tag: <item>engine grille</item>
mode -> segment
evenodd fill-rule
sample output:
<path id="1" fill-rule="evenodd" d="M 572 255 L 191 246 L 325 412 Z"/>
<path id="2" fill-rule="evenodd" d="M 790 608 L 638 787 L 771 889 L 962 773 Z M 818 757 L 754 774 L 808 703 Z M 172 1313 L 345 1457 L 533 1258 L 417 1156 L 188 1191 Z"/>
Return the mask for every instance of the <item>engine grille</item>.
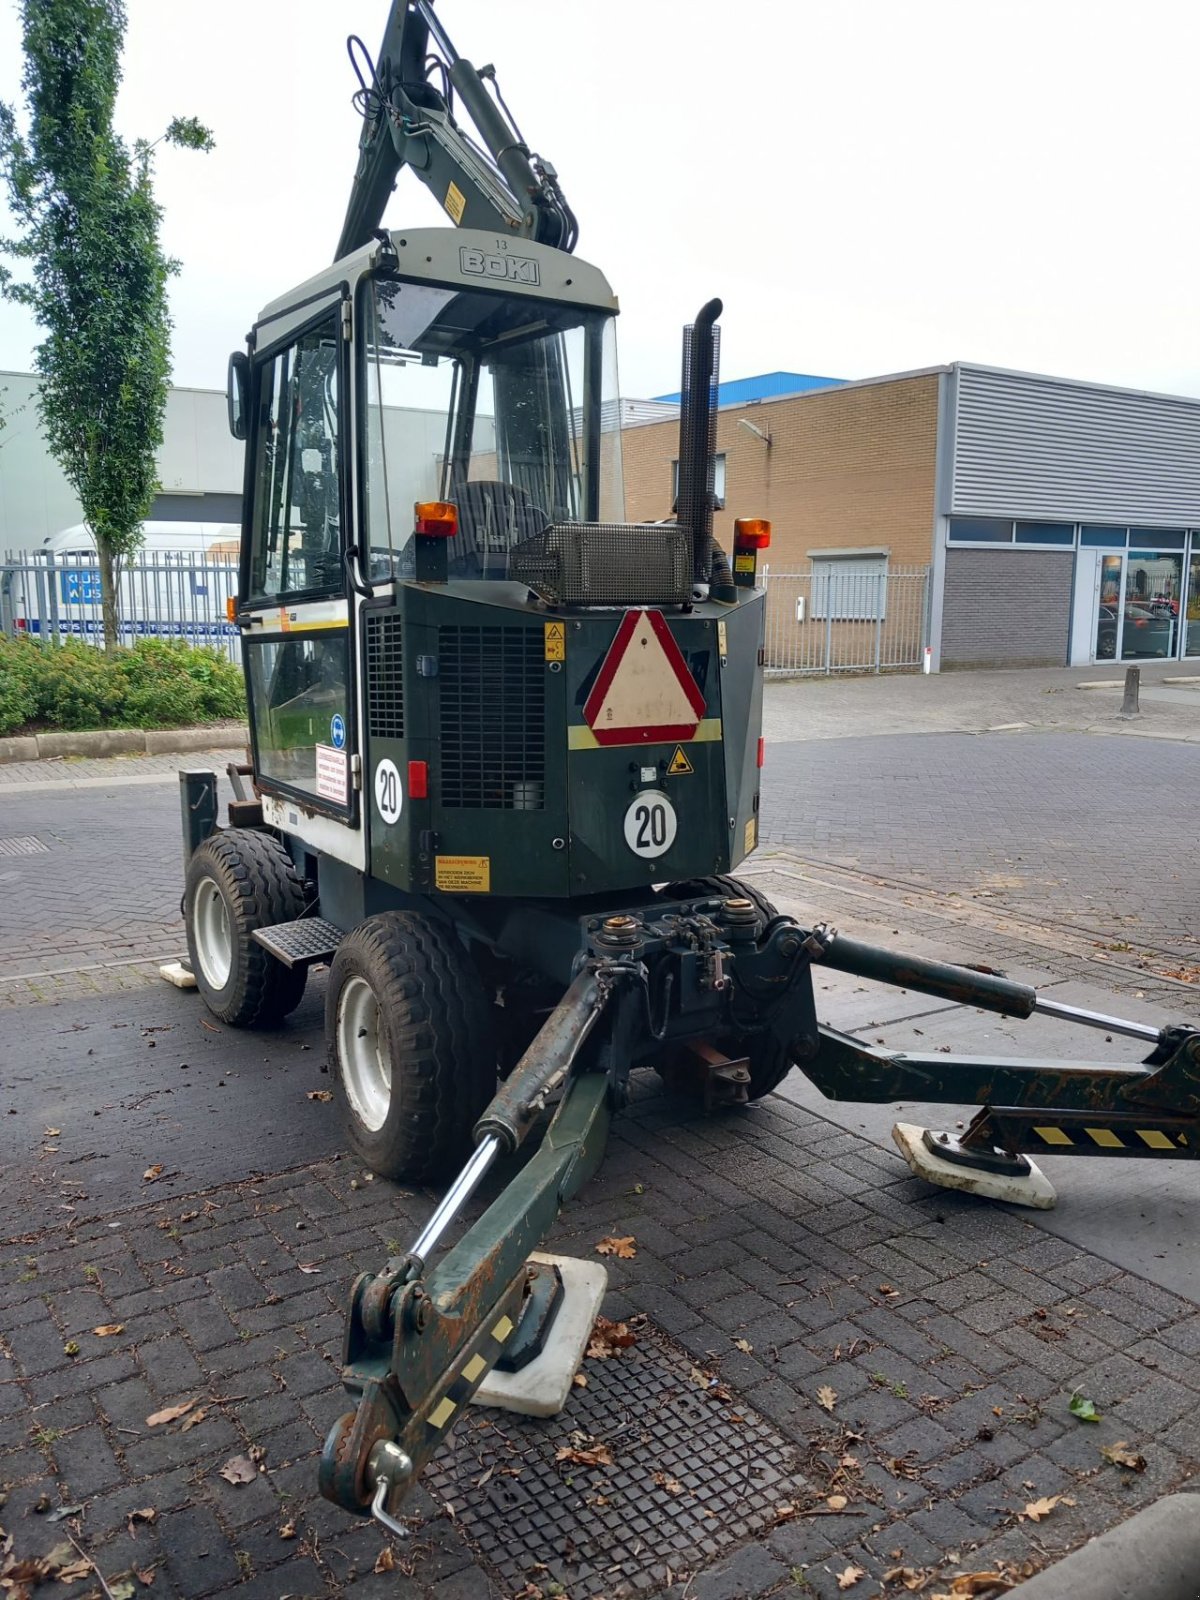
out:
<path id="1" fill-rule="evenodd" d="M 545 656 L 543 630 L 517 626 L 442 626 L 439 630 L 441 803 L 444 807 L 513 810 L 543 810 L 544 806 L 545 750 Z"/>
<path id="2" fill-rule="evenodd" d="M 644 525 L 566 523 L 553 525 L 515 546 L 509 553 L 508 577 L 525 584 L 549 603 L 587 605 L 686 604 L 692 593 L 692 557 L 689 530 L 676 524 Z"/>
<path id="3" fill-rule="evenodd" d="M 365 615 L 365 662 L 367 677 L 367 709 L 369 734 L 375 738 L 401 739 L 404 735 L 403 673 L 401 623 L 400 615 L 392 611 L 367 611 Z"/>

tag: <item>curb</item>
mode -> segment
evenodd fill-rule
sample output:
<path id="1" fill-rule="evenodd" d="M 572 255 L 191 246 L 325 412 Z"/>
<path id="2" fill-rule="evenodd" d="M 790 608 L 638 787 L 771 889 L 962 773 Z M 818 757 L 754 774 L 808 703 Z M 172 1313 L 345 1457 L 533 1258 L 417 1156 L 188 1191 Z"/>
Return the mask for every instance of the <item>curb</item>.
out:
<path id="1" fill-rule="evenodd" d="M 1168 1495 L 1010 1591 L 1010 1600 L 1120 1600 L 1200 1600 L 1200 1499 L 1194 1491 Z"/>
<path id="2" fill-rule="evenodd" d="M 226 723 L 211 726 L 158 730 L 119 729 L 78 732 L 56 732 L 0 739 L 0 765 L 67 757 L 102 757 L 118 755 L 155 755 L 212 749 L 245 744 L 248 739 L 248 729 L 245 723 Z"/>

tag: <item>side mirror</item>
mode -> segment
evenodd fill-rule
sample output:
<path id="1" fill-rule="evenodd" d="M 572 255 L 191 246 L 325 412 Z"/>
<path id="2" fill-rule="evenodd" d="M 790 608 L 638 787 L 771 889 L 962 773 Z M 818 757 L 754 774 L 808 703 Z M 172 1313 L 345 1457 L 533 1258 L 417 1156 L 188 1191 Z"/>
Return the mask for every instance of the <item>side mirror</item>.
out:
<path id="1" fill-rule="evenodd" d="M 249 395 L 249 363 L 247 355 L 241 351 L 235 351 L 229 358 L 227 382 L 227 396 L 228 418 L 230 431 L 235 439 L 245 440 L 248 429 Z"/>

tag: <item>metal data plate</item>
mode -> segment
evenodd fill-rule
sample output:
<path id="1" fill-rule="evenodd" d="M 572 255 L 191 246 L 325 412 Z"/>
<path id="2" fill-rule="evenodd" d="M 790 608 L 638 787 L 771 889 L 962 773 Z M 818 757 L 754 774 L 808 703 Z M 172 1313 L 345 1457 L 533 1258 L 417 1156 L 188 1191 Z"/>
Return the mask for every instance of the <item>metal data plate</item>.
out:
<path id="1" fill-rule="evenodd" d="M 552 1578 L 574 1599 L 658 1591 L 668 1577 L 707 1566 L 774 1522 L 780 1505 L 809 1494 L 789 1443 L 735 1396 L 732 1403 L 705 1392 L 692 1376 L 697 1364 L 656 1329 L 640 1326 L 637 1343 L 612 1358 L 584 1360 L 587 1388 L 574 1388 L 561 1415 L 539 1420 L 492 1409 L 472 1408 L 425 1471 L 424 1485 L 438 1498 L 453 1503 L 458 1524 L 506 1593 L 518 1592 L 531 1577 L 542 1589 Z M 575 1430 L 607 1446 L 613 1466 L 589 1467 L 555 1459 Z"/>

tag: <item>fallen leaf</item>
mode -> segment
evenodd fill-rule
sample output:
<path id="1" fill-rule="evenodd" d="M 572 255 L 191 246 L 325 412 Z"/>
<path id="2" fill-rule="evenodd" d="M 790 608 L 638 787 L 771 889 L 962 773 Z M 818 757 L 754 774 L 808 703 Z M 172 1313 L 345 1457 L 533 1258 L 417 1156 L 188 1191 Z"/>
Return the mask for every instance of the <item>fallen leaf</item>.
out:
<path id="1" fill-rule="evenodd" d="M 1132 1450 L 1125 1441 L 1119 1441 L 1114 1444 L 1100 1447 L 1100 1454 L 1112 1464 L 1137 1472 L 1144 1471 L 1147 1464 L 1144 1456 Z"/>
<path id="2" fill-rule="evenodd" d="M 655 1472 L 653 1480 L 655 1485 L 666 1490 L 670 1495 L 678 1495 L 684 1492 L 684 1486 L 677 1480 L 662 1472 Z"/>
<path id="3" fill-rule="evenodd" d="M 91 1562 L 86 1559 L 76 1559 L 58 1568 L 54 1575 L 58 1581 L 68 1585 L 78 1580 L 88 1578 L 92 1575 L 93 1569 Z"/>
<path id="4" fill-rule="evenodd" d="M 43 1558 L 48 1569 L 55 1572 L 62 1568 L 75 1563 L 78 1559 L 78 1550 L 69 1540 L 62 1542 L 56 1546 Z"/>
<path id="5" fill-rule="evenodd" d="M 613 1466 L 613 1459 L 607 1447 L 602 1441 L 585 1446 L 563 1446 L 558 1449 L 555 1456 L 556 1462 L 566 1462 L 581 1466 Z"/>
<path id="6" fill-rule="evenodd" d="M 602 1255 L 610 1255 L 620 1259 L 632 1259 L 637 1255 L 635 1236 L 616 1237 L 612 1236 L 606 1236 L 595 1246 L 596 1252 Z"/>
<path id="7" fill-rule="evenodd" d="M 828 1385 L 823 1385 L 817 1391 L 817 1401 L 821 1407 L 832 1413 L 838 1397 L 836 1391 Z"/>
<path id="8" fill-rule="evenodd" d="M 116 1336 L 126 1331 L 123 1323 L 110 1323 L 97 1326 L 91 1329 L 92 1334 L 102 1338 Z"/>
<path id="9" fill-rule="evenodd" d="M 1058 1504 L 1075 1505 L 1075 1500 L 1069 1496 L 1061 1494 L 1042 1498 L 1026 1503 L 1022 1517 L 1027 1517 L 1032 1521 L 1037 1522 L 1050 1513 Z"/>
<path id="10" fill-rule="evenodd" d="M 290 1540 L 296 1538 L 296 1526 L 294 1521 L 289 1520 L 279 1528 L 279 1537 L 284 1540 Z"/>
<path id="11" fill-rule="evenodd" d="M 208 1409 L 205 1406 L 192 1412 L 183 1422 L 180 1431 L 185 1432 L 204 1421 L 208 1413 Z"/>
<path id="12" fill-rule="evenodd" d="M 332 1091 L 328 1090 L 316 1090 L 306 1092 L 306 1100 L 325 1103 L 332 1101 L 333 1097 Z"/>
<path id="13" fill-rule="evenodd" d="M 318 1265 L 311 1263 L 298 1263 L 298 1269 L 301 1273 L 310 1274 L 315 1274 L 319 1273 L 321 1269 Z"/>
<path id="14" fill-rule="evenodd" d="M 850 1565 L 837 1575 L 837 1582 L 839 1590 L 848 1590 L 858 1583 L 865 1575 L 865 1569 L 856 1565 Z"/>
<path id="15" fill-rule="evenodd" d="M 193 1398 L 178 1405 L 167 1407 L 151 1415 L 146 1418 L 146 1425 L 152 1427 L 169 1423 L 188 1413 L 195 1405 L 197 1401 Z"/>
<path id="16" fill-rule="evenodd" d="M 962 1597 L 987 1596 L 991 1600 L 991 1591 L 998 1590 L 1005 1592 L 1014 1586 L 1013 1581 L 997 1571 L 986 1571 L 981 1572 L 957 1574 L 952 1581 L 949 1600 L 958 1600 Z"/>
<path id="17" fill-rule="evenodd" d="M 1096 1409 L 1093 1402 L 1076 1391 L 1071 1397 L 1069 1404 L 1069 1412 L 1079 1420 L 1086 1423 L 1098 1423 L 1101 1415 Z"/>
<path id="18" fill-rule="evenodd" d="M 251 1445 L 248 1450 L 248 1454 L 252 1462 L 259 1463 L 264 1460 L 266 1452 L 265 1447 L 258 1445 Z"/>
<path id="19" fill-rule="evenodd" d="M 616 1322 L 602 1316 L 598 1316 L 593 1326 L 586 1352 L 589 1358 L 606 1359 L 618 1355 L 621 1350 L 627 1348 L 637 1342 L 637 1335 L 623 1322 Z"/>
<path id="20" fill-rule="evenodd" d="M 61 1135 L 61 1129 L 56 1127 L 45 1127 L 43 1136 L 49 1138 L 57 1137 Z"/>
<path id="21" fill-rule="evenodd" d="M 374 1573 L 383 1574 L 393 1571 L 396 1563 L 394 1553 L 388 1545 L 381 1549 L 374 1565 Z"/>
<path id="22" fill-rule="evenodd" d="M 143 1174 L 143 1181 L 148 1182 L 153 1182 L 160 1178 L 165 1169 L 163 1164 L 159 1163 L 148 1167 Z"/>
<path id="23" fill-rule="evenodd" d="M 73 1516 L 82 1514 L 85 1508 L 82 1504 L 60 1506 L 48 1514 L 45 1519 L 47 1523 L 56 1523 Z"/>
<path id="24" fill-rule="evenodd" d="M 743 1338 L 736 1338 L 732 1341 L 736 1348 L 747 1354 L 753 1353 L 753 1346 L 749 1341 Z"/>
<path id="25" fill-rule="evenodd" d="M 152 1566 L 144 1569 L 134 1569 L 134 1574 L 140 1583 L 145 1587 L 150 1587 L 154 1582 L 156 1574 L 156 1567 Z"/>
<path id="26" fill-rule="evenodd" d="M 132 1578 L 123 1577 L 119 1579 L 109 1581 L 107 1589 L 110 1600 L 134 1600 L 137 1591 Z M 80 1599 L 87 1600 L 87 1596 Z"/>
<path id="27" fill-rule="evenodd" d="M 887 1283 L 883 1283 L 878 1286 L 878 1292 L 886 1296 L 896 1296 L 900 1293 L 895 1287 Z"/>
<path id="28" fill-rule="evenodd" d="M 582 1373 L 576 1373 L 573 1377 L 572 1382 L 575 1387 L 586 1388 L 588 1384 L 588 1378 Z"/>
<path id="29" fill-rule="evenodd" d="M 220 1470 L 220 1476 L 232 1485 L 241 1485 L 254 1481 L 258 1473 L 257 1465 L 245 1455 L 238 1455 L 229 1459 Z"/>
<path id="30" fill-rule="evenodd" d="M 127 1530 L 130 1536 L 136 1539 L 136 1530 L 135 1525 L 139 1522 L 152 1523 L 157 1519 L 158 1513 L 156 1508 L 150 1507 L 131 1510 L 126 1517 Z"/>
<path id="31" fill-rule="evenodd" d="M 845 1495 L 837 1494 L 831 1494 L 826 1499 L 826 1503 L 829 1508 L 834 1511 L 840 1511 L 845 1509 L 848 1503 L 848 1499 Z"/>

